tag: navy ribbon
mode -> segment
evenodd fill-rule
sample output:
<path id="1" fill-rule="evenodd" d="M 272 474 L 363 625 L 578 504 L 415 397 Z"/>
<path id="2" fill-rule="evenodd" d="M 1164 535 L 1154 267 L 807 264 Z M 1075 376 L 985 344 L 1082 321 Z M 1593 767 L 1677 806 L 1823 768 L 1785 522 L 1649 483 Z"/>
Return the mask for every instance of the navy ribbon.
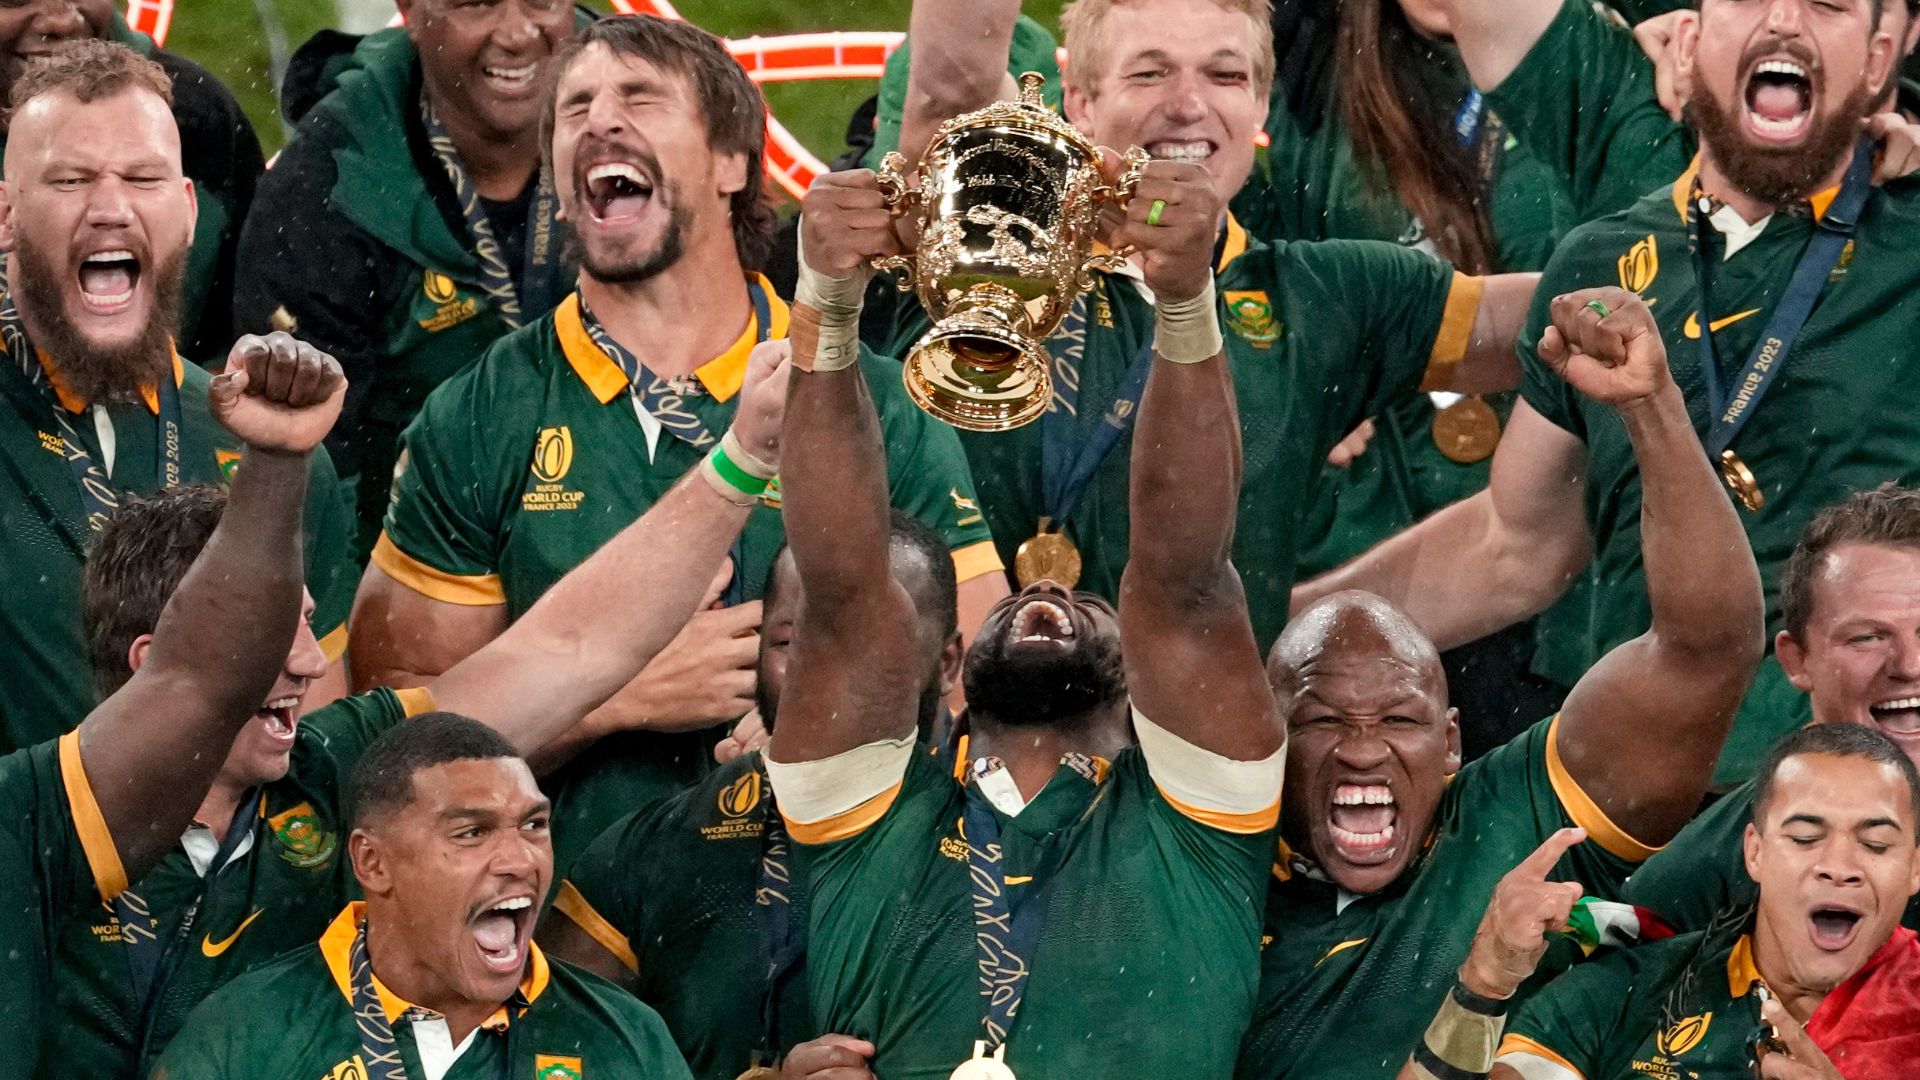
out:
<path id="1" fill-rule="evenodd" d="M 795 939 L 791 914 L 790 839 L 778 810 L 774 792 L 761 766 L 761 785 L 764 792 L 761 856 L 755 896 L 755 918 L 759 934 L 760 956 L 765 977 L 762 1008 L 763 1038 L 753 1065 L 772 1065 L 781 1051 L 779 1004 L 782 983 L 804 951 L 804 942 Z"/>
<path id="2" fill-rule="evenodd" d="M 1081 439 L 1078 409 L 1082 372 L 1079 365 L 1086 349 L 1089 291 L 1080 293 L 1056 332 L 1047 341 L 1053 373 L 1053 398 L 1041 426 L 1043 528 L 1063 528 L 1100 465 L 1133 425 L 1150 371 L 1154 348 L 1151 339 L 1141 345 L 1133 357 L 1116 396 L 1099 422 Z M 1104 294 L 1104 279 L 1095 287 Z"/>
<path id="3" fill-rule="evenodd" d="M 409 1080 L 403 1059 L 374 982 L 366 940 L 367 929 L 364 917 L 356 931 L 349 956 L 349 969 L 352 1004 L 360 1039 L 360 1057 L 368 1080 Z M 494 1072 L 496 1080 L 507 1080 L 512 1071 L 518 1026 L 508 1022 L 506 1051 Z M 518 988 L 506 1004 L 510 1016 L 531 1006 Z M 436 1017 L 429 1011 L 414 1006 L 401 1018 L 410 1021 Z"/>
<path id="4" fill-rule="evenodd" d="M 180 943 L 192 935 L 199 913 L 207 903 L 238 847 L 253 830 L 255 817 L 260 813 L 264 794 L 255 789 L 243 794 L 196 896 L 187 906 L 167 946 L 163 946 L 155 933 L 157 923 L 146 900 L 130 889 L 117 895 L 111 903 L 121 930 L 121 939 L 126 946 L 132 991 L 130 1001 L 134 1030 L 141 1030 L 160 977 L 167 958 Z"/>
<path id="5" fill-rule="evenodd" d="M 1711 323 L 1710 285 L 1714 261 L 1711 250 L 1712 230 L 1700 227 L 1703 212 L 1698 191 L 1690 194 L 1688 219 L 1689 239 L 1699 285 L 1699 363 L 1712 415 L 1704 442 L 1708 455 L 1717 462 L 1751 417 L 1783 366 L 1799 333 L 1807 322 L 1836 263 L 1854 231 L 1870 193 L 1874 143 L 1865 136 L 1858 143 L 1839 192 L 1817 223 L 1817 231 L 1803 252 L 1784 291 L 1741 372 L 1731 398 L 1721 378 Z"/>
<path id="6" fill-rule="evenodd" d="M 559 201 L 546 169 L 540 170 L 528 209 L 522 268 L 518 288 L 506 262 L 504 249 L 495 235 L 477 190 L 451 138 L 424 92 L 421 98 L 421 113 L 429 144 L 450 179 L 482 273 L 483 286 L 509 327 L 518 329 L 529 317 L 539 317 L 554 305 L 561 295 L 556 229 Z"/>

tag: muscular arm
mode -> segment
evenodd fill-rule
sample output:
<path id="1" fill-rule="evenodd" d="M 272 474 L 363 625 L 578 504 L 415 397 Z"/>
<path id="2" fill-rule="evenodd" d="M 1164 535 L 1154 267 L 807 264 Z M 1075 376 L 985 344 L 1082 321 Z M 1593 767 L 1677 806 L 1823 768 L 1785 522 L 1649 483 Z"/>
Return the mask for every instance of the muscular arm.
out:
<path id="1" fill-rule="evenodd" d="M 1438 388 L 1466 394 L 1496 393 L 1517 388 L 1521 381 L 1521 369 L 1515 350 L 1515 343 L 1522 329 L 1540 275 L 1536 273 L 1490 275 L 1482 279 L 1482 297 L 1476 312 L 1466 353 L 1447 386 Z"/>
<path id="2" fill-rule="evenodd" d="M 911 49 L 907 94 L 902 117 L 900 152 L 911 162 L 917 162 L 939 125 L 954 116 L 986 106 L 1002 95 L 1016 20 L 1020 12 L 1020 0 L 921 0 L 913 5 L 908 33 Z"/>
<path id="3" fill-rule="evenodd" d="M 355 692 L 363 692 L 377 686 L 416 687 L 447 671 L 506 631 L 509 620 L 505 604 L 470 606 L 432 599 L 390 576 L 376 564 L 369 564 L 361 580 L 350 621 L 350 649 Z"/>
<path id="4" fill-rule="evenodd" d="M 1562 6 L 1562 0 L 1444 0 L 1456 44 L 1476 86 L 1484 91 L 1494 89 L 1513 72 L 1552 22 Z"/>
<path id="5" fill-rule="evenodd" d="M 1704 454 L 1681 393 L 1668 374 L 1658 331 L 1640 306 L 1641 319 L 1620 324 L 1627 357 L 1623 370 L 1639 363 L 1639 350 L 1657 358 L 1657 385 L 1650 393 L 1619 406 L 1639 467 L 1642 488 L 1641 535 L 1652 627 L 1607 655 L 1577 683 L 1561 711 L 1557 739 L 1559 754 L 1572 778 L 1617 825 L 1643 844 L 1658 845 L 1671 838 L 1693 814 L 1708 783 L 1726 732 L 1764 651 L 1764 603 L 1759 574 L 1738 513 Z M 1632 314 L 1622 290 L 1599 290 L 1618 314 L 1601 322 L 1601 330 Z M 1543 357 L 1553 349 L 1553 332 L 1541 342 Z M 1556 309 L 1588 295 L 1555 301 Z"/>
<path id="6" fill-rule="evenodd" d="M 1335 570 L 1294 588 L 1291 603 L 1296 611 L 1337 590 L 1361 589 L 1377 593 L 1404 609 L 1441 650 L 1461 645 L 1538 613 L 1554 601 L 1592 557 L 1592 541 L 1583 512 L 1587 466 L 1586 449 L 1574 436 L 1547 421 L 1524 400 L 1518 403 L 1493 459 L 1488 489 L 1436 513 Z"/>

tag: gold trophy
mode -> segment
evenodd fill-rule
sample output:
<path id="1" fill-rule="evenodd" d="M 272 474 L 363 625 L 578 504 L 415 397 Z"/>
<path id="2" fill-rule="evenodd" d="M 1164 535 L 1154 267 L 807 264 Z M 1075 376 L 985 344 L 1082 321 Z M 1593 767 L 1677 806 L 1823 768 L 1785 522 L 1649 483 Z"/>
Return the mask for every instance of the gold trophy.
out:
<path id="1" fill-rule="evenodd" d="M 935 323 L 905 357 L 903 376 L 908 394 L 922 409 L 954 427 L 979 431 L 1011 430 L 1044 413 L 1051 397 L 1050 360 L 1043 341 L 1056 328 L 1080 293 L 1092 287 L 1091 270 L 1115 270 L 1126 260 L 1124 251 L 1092 255 L 1097 214 L 1106 202 L 1125 203 L 1149 157 L 1137 147 L 1127 152 L 1128 169 L 1118 185 L 1105 184 L 1098 152 L 1091 142 L 1043 104 L 1041 75 L 1030 71 L 1020 77 L 1021 96 L 951 119 L 939 128 L 918 165 L 919 188 L 908 188 L 903 155 L 888 153 L 879 172 L 882 189 L 895 215 L 914 214 L 920 237 L 915 254 L 874 259 L 876 269 L 901 271 L 900 290 L 914 292 Z"/>

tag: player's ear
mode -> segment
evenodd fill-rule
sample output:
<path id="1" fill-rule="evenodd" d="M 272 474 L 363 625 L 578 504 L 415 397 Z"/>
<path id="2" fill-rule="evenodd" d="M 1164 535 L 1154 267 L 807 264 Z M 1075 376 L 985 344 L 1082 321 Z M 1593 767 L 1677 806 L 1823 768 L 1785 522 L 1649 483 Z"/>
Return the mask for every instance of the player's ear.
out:
<path id="1" fill-rule="evenodd" d="M 1760 840 L 1756 827 L 1749 821 L 1744 830 L 1742 842 L 1743 850 L 1743 860 L 1748 876 L 1757 882 L 1759 878 Z"/>
<path id="2" fill-rule="evenodd" d="M 961 634 L 956 630 L 943 648 L 940 660 L 940 692 L 942 698 L 949 698 L 960 683 L 965 653 L 965 646 Z"/>
<path id="3" fill-rule="evenodd" d="M 367 829 L 357 828 L 349 835 L 348 850 L 354 873 L 364 892 L 370 895 L 383 895 L 391 891 L 392 880 L 385 853 L 377 839 Z"/>
<path id="4" fill-rule="evenodd" d="M 138 672 L 143 665 L 153 640 L 153 634 L 142 634 L 135 638 L 133 642 L 129 645 L 127 659 L 129 671 Z"/>
<path id="5" fill-rule="evenodd" d="M 1462 751 L 1460 730 L 1458 721 L 1459 711 L 1456 707 L 1449 707 L 1445 717 L 1445 734 L 1447 745 L 1447 752 L 1445 772 L 1449 775 L 1456 773 L 1462 766 Z"/>
<path id="6" fill-rule="evenodd" d="M 1675 21 L 1673 33 L 1673 54 L 1675 62 L 1675 73 L 1682 82 L 1690 80 L 1694 70 L 1699 42 L 1701 37 L 1699 12 L 1688 11 Z"/>
<path id="7" fill-rule="evenodd" d="M 1803 646 L 1787 630 L 1781 630 L 1775 637 L 1775 654 L 1791 685 L 1803 693 L 1811 693 L 1811 679 L 1806 669 L 1807 654 Z"/>
<path id="8" fill-rule="evenodd" d="M 14 210 L 14 193 L 12 184 L 0 180 L 0 252 L 12 252 L 16 243 L 16 220 Z"/>

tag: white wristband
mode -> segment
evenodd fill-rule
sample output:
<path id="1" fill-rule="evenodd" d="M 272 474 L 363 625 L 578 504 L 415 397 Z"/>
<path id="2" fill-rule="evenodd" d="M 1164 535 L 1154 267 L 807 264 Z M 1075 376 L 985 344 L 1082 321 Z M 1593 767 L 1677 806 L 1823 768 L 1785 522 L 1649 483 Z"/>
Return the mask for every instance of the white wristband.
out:
<path id="1" fill-rule="evenodd" d="M 818 313 L 818 327 L 813 362 L 807 370 L 823 372 L 841 370 L 853 366 L 858 360 L 859 318 L 864 298 L 865 276 L 858 273 L 844 277 L 829 276 L 808 265 L 802 237 L 798 254 L 798 274 L 795 295 L 795 305 L 804 305 Z"/>
<path id="2" fill-rule="evenodd" d="M 1221 354 L 1224 349 L 1224 341 L 1218 319 L 1215 286 L 1210 277 L 1201 294 L 1188 300 L 1159 299 L 1156 303 L 1154 348 L 1157 354 L 1175 363 L 1188 364 L 1199 363 Z"/>
<path id="3" fill-rule="evenodd" d="M 769 464 L 744 448 L 731 426 L 722 436 L 720 445 L 732 462 L 741 470 L 758 479 L 770 481 L 777 476 L 777 467 Z"/>

